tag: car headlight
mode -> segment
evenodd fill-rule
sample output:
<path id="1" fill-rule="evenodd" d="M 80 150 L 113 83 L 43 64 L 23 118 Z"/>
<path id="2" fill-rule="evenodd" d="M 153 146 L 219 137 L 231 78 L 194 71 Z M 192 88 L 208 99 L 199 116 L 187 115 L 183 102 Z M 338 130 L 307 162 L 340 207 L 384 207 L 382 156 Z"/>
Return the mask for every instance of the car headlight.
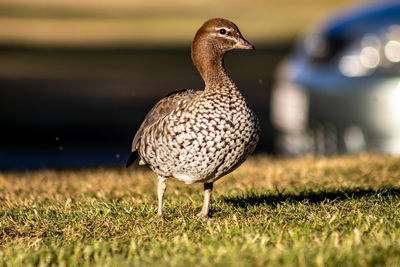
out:
<path id="1" fill-rule="evenodd" d="M 385 45 L 384 50 L 385 57 L 387 58 L 389 62 L 394 63 L 400 62 L 400 25 L 391 25 L 388 30 L 386 36 L 388 41 Z"/>
<path id="2" fill-rule="evenodd" d="M 390 41 L 386 43 L 384 51 L 386 58 L 390 61 L 394 63 L 400 62 L 400 41 L 396 40 L 390 40 Z"/>
<path id="3" fill-rule="evenodd" d="M 376 35 L 368 34 L 363 37 L 361 41 L 360 48 L 352 49 L 345 55 L 339 60 L 339 69 L 341 73 L 345 76 L 350 77 L 354 77 L 365 76 L 371 74 L 379 65 L 381 61 L 380 51 L 381 45 L 380 39 Z"/>
<path id="4" fill-rule="evenodd" d="M 383 30 L 378 34 L 367 34 L 364 36 L 359 44 L 356 43 L 346 51 L 348 52 L 339 59 L 338 66 L 339 70 L 344 76 L 351 77 L 359 77 L 373 74 L 378 68 L 385 72 L 393 72 L 394 64 L 400 62 L 400 25 L 392 25 L 385 30 Z"/>

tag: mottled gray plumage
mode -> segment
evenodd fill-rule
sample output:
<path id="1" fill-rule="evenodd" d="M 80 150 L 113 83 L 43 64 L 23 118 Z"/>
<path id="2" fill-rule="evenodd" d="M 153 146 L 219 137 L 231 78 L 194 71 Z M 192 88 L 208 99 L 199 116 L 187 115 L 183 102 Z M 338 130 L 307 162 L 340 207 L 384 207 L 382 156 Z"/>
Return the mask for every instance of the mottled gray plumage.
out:
<path id="1" fill-rule="evenodd" d="M 223 57 L 226 52 L 232 49 L 255 49 L 241 35 L 236 25 L 225 19 L 211 19 L 203 24 L 197 33 L 192 45 L 192 58 L 201 75 L 205 82 L 205 87 L 204 91 L 184 90 L 173 93 L 162 99 L 148 113 L 133 140 L 132 147 L 133 153 L 139 153 L 140 163 L 148 166 L 159 176 L 159 211 L 158 216 L 162 217 L 162 200 L 165 189 L 165 182 L 167 178 L 174 177 L 186 183 L 204 182 L 205 198 L 203 208 L 199 215 L 208 217 L 208 205 L 211 192 L 214 182 L 239 166 L 255 148 L 259 137 L 259 125 L 256 117 L 249 107 L 244 97 L 226 73 L 223 64 Z M 128 164 L 135 158 L 131 157 Z"/>

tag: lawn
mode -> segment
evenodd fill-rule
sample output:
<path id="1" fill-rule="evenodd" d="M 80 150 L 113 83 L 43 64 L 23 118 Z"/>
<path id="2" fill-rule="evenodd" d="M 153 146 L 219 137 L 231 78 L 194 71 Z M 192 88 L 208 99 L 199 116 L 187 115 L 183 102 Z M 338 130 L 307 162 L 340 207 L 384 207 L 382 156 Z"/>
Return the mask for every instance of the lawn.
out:
<path id="1" fill-rule="evenodd" d="M 185 185 L 174 180 L 168 181 L 164 221 L 156 220 L 156 176 L 146 169 L 100 168 L 73 170 L 43 170 L 37 171 L 0 173 L 0 266 L 44 266 L 48 265 L 67 266 L 125 266 L 129 265 L 174 266 L 263 266 L 267 264 L 279 266 L 400 266 L 400 157 L 367 155 L 324 158 L 279 159 L 259 155 L 251 158 L 237 170 L 216 183 L 211 210 L 212 220 L 205 220 L 194 217 L 202 205 L 202 185 Z"/>
<path id="2" fill-rule="evenodd" d="M 147 46 L 171 46 L 176 45 L 185 46 L 189 45 L 196 31 L 205 20 L 214 17 L 224 17 L 232 20 L 237 23 L 245 37 L 257 45 L 292 40 L 312 25 L 313 26 L 329 14 L 364 1 L 360 0 L 272 0 L 264 1 L 260 0 L 244 1 L 220 0 L 195 0 L 189 1 L 173 0 L 167 1 L 155 0 L 147 1 L 131 0 L 99 1 L 79 0 L 2 0 L 0 4 L 0 45 L 12 45 L 16 44 L 60 46 L 111 46 L 130 45 Z"/>

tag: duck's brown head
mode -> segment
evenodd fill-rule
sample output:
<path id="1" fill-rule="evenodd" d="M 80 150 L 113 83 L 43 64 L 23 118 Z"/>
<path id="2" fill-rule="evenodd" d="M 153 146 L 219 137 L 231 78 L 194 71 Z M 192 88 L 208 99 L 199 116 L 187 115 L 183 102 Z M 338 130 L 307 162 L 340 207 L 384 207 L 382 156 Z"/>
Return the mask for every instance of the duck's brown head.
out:
<path id="1" fill-rule="evenodd" d="M 215 18 L 207 21 L 202 25 L 195 35 L 192 45 L 192 58 L 195 65 L 198 69 L 205 80 L 207 75 L 208 70 L 212 70 L 213 68 L 223 66 L 223 57 L 225 53 L 231 50 L 236 49 L 254 50 L 254 46 L 244 39 L 237 26 L 232 22 L 226 19 L 219 18 Z"/>

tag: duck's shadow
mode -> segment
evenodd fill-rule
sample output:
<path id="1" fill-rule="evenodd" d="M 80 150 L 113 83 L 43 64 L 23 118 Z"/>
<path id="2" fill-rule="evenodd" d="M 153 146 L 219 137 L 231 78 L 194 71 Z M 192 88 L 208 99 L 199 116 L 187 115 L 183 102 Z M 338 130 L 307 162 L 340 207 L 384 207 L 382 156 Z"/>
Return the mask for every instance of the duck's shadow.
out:
<path id="1" fill-rule="evenodd" d="M 234 206 L 244 208 L 248 208 L 254 206 L 265 205 L 276 206 L 287 201 L 292 202 L 306 202 L 312 204 L 317 204 L 329 201 L 340 201 L 350 199 L 358 199 L 378 195 L 381 197 L 385 198 L 389 196 L 400 196 L 400 187 L 385 187 L 387 186 L 376 189 L 367 189 L 355 188 L 341 189 L 333 192 L 331 191 L 320 191 L 316 192 L 312 191 L 303 191 L 298 193 L 286 194 L 279 192 L 252 193 L 252 192 L 237 196 L 230 196 L 222 197 L 222 201 Z"/>

